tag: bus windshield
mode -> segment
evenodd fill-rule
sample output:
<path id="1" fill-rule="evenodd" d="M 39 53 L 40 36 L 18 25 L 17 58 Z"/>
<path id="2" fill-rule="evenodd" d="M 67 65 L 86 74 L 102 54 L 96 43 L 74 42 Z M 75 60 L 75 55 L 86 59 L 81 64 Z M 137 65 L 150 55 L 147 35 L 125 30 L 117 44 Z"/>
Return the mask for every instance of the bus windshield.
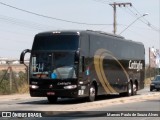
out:
<path id="1" fill-rule="evenodd" d="M 78 48 L 79 40 L 78 42 L 79 36 L 77 35 L 56 35 L 52 34 L 54 35 L 39 35 L 38 37 L 38 34 L 35 38 L 32 48 L 33 52 L 35 50 L 77 50 Z"/>
<path id="2" fill-rule="evenodd" d="M 32 53 L 31 58 L 31 68 L 30 73 L 32 77 L 40 78 L 47 77 L 50 79 L 63 79 L 72 78 L 76 78 L 76 65 L 74 64 L 74 60 L 75 52 L 34 52 L 36 53 Z"/>

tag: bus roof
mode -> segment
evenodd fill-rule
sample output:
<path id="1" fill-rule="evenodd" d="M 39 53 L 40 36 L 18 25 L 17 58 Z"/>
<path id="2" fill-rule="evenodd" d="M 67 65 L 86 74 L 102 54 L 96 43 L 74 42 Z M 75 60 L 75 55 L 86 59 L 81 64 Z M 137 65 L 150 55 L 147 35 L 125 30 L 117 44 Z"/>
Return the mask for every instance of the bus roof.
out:
<path id="1" fill-rule="evenodd" d="M 85 30 L 58 30 L 56 31 L 48 31 L 39 33 L 36 35 L 40 35 L 53 34 L 59 34 L 57 33 L 62 34 L 74 34 L 85 33 L 83 32 L 87 33 L 100 34 L 108 35 L 109 36 L 118 37 L 123 39 L 125 38 L 119 35 L 116 35 L 109 33 L 101 31 Z"/>
<path id="2" fill-rule="evenodd" d="M 126 41 L 133 43 L 135 43 L 143 45 L 143 43 L 131 40 L 126 39 L 122 36 L 109 33 L 101 31 L 86 30 L 52 30 L 54 31 L 49 31 L 38 33 L 37 36 L 41 36 L 45 35 L 43 36 L 56 34 L 71 35 L 79 35 L 84 33 L 88 34 L 86 33 L 91 34 L 96 34 L 100 36 L 103 35 L 109 36 L 113 37 L 118 38 L 123 41 L 123 40 Z"/>

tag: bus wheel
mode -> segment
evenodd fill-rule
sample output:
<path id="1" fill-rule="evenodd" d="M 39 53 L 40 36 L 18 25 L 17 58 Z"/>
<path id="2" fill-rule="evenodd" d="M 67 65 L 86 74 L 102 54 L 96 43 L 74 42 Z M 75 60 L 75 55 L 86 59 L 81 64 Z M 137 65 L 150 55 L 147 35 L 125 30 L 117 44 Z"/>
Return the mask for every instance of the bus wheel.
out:
<path id="1" fill-rule="evenodd" d="M 48 96 L 47 98 L 49 103 L 56 103 L 57 101 L 57 97 L 53 96 Z"/>
<path id="2" fill-rule="evenodd" d="M 89 91 L 89 95 L 88 100 L 90 102 L 94 101 L 96 96 L 96 92 L 95 85 L 93 83 L 90 87 Z"/>
<path id="3" fill-rule="evenodd" d="M 133 91 L 132 95 L 136 95 L 137 93 L 137 88 L 136 84 L 133 84 L 132 88 L 133 86 L 133 90 L 131 91 Z"/>
<path id="4" fill-rule="evenodd" d="M 133 90 L 132 87 L 131 82 L 129 82 L 127 88 L 127 94 L 125 95 L 130 96 L 131 96 L 133 92 L 131 91 Z"/>

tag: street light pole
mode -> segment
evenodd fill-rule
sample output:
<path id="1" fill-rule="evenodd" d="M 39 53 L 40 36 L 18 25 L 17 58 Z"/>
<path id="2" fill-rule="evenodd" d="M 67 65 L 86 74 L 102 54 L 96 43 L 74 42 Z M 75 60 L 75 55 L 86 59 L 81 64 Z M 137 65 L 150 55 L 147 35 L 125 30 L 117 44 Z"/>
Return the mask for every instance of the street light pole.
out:
<path id="1" fill-rule="evenodd" d="M 121 31 L 119 35 L 120 35 L 126 30 L 133 24 L 138 20 L 143 17 L 149 14 L 147 13 L 144 14 L 136 19 L 130 24 L 122 31 Z"/>

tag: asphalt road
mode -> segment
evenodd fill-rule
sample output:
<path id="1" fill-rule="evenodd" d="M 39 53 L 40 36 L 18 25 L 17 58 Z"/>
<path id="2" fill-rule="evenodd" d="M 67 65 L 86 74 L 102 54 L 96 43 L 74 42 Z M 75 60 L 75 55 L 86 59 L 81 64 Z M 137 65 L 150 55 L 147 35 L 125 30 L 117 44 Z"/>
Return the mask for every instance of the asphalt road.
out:
<path id="1" fill-rule="evenodd" d="M 130 103 L 109 106 L 96 109 L 97 108 L 88 110 L 86 110 L 90 112 L 87 112 L 85 111 L 77 113 L 77 115 L 75 112 L 74 116 L 73 113 L 69 113 L 65 115 L 63 114 L 58 116 L 68 116 L 64 118 L 60 117 L 53 118 L 56 119 L 75 120 L 106 120 L 104 119 L 111 120 L 160 120 L 160 95 L 159 97 L 149 100 L 145 101 Z M 69 116 L 73 116 L 73 117 L 69 117 Z M 159 118 L 158 116 L 159 114 Z M 75 117 L 76 116 L 78 117 Z"/>
<path id="2" fill-rule="evenodd" d="M 107 114 L 106 111 L 160 111 L 160 92 L 150 92 L 148 87 L 146 87 L 146 88 L 138 92 L 138 95 L 130 97 L 110 96 L 100 96 L 97 101 L 93 102 L 90 103 L 85 101 L 85 99 L 59 99 L 59 101 L 55 104 L 49 104 L 46 98 L 31 98 L 28 94 L 22 95 L 1 96 L 0 97 L 0 111 L 13 111 L 11 112 L 18 111 L 34 111 L 32 112 L 38 111 L 42 111 L 46 114 L 50 116 L 58 116 L 53 118 L 56 119 L 77 119 L 75 120 L 83 119 L 88 120 L 93 119 L 97 120 L 97 117 L 100 116 L 98 119 L 116 119 L 121 120 L 122 118 L 124 119 L 128 119 L 128 117 L 101 117 Z M 150 117 L 140 117 L 141 119 L 139 120 L 150 120 Z M 155 118 L 151 120 L 157 119 L 157 117 L 156 116 Z M 102 111 L 100 112 L 93 112 L 95 111 Z M 44 117 L 40 119 L 46 119 Z M 47 117 L 48 120 L 51 117 Z M 81 111 L 77 113 L 76 111 Z M 65 116 L 63 117 L 58 117 L 60 116 Z M 90 117 L 85 117 L 83 116 L 88 116 Z M 85 112 L 85 111 L 89 111 L 90 112 Z M 35 119 L 33 118 L 28 118 L 31 119 Z M 54 112 L 57 111 L 59 112 Z M 81 117 L 76 117 L 79 116 Z M 13 119 L 15 118 L 10 118 Z M 132 117 L 131 120 L 133 119 Z"/>
<path id="3" fill-rule="evenodd" d="M 22 111 L 20 110 L 27 111 L 71 111 L 75 109 L 76 111 L 75 105 L 77 108 L 77 110 L 83 110 L 85 108 L 89 109 L 91 104 L 93 106 L 97 103 L 106 102 L 110 103 L 121 100 L 122 102 L 128 98 L 128 97 L 122 97 L 114 95 L 115 96 L 99 96 L 96 102 L 89 103 L 84 100 L 86 99 L 59 99 L 57 103 L 55 104 L 49 104 L 46 98 L 34 97 L 30 97 L 30 95 L 29 94 L 26 94 L 22 95 L 14 95 L 4 96 L 0 96 L 0 111 Z M 156 92 L 149 92 L 149 88 L 147 86 L 145 89 L 138 91 L 137 95 L 135 96 L 148 95 L 152 95 Z M 134 97 L 130 97 L 129 98 L 134 100 Z M 101 107 L 100 105 L 99 107 Z M 84 105 L 84 108 L 83 107 Z"/>

